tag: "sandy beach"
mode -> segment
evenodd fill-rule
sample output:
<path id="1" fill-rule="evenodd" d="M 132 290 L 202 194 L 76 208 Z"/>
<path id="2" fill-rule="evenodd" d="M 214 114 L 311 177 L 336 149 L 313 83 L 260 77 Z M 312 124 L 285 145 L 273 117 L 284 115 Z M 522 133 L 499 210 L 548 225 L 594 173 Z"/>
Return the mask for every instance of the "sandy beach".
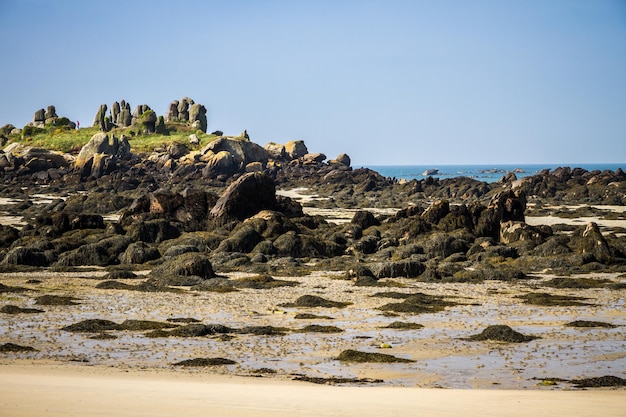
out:
<path id="1" fill-rule="evenodd" d="M 437 416 L 526 416 L 533 415 L 622 417 L 626 406 L 624 391 L 600 390 L 578 392 L 568 391 L 489 390 L 430 389 L 377 387 L 333 387 L 294 382 L 212 375 L 183 375 L 171 371 L 137 370 L 131 372 L 108 368 L 29 363 L 0 366 L 0 415 L 14 417 L 53 416 L 156 416 L 160 417 L 177 416 L 274 416 L 361 416 L 365 417 L 422 415 Z"/>

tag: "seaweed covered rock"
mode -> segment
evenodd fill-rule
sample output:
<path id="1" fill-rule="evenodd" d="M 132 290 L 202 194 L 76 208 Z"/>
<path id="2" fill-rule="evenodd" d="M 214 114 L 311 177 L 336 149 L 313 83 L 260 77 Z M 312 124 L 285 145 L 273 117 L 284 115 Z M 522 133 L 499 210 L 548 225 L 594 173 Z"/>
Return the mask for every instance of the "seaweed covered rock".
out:
<path id="1" fill-rule="evenodd" d="M 346 362 L 367 363 L 410 363 L 416 361 L 386 354 L 365 352 L 350 349 L 342 351 L 336 359 L 340 361 Z"/>
<path id="2" fill-rule="evenodd" d="M 149 243 L 159 243 L 169 239 L 174 239 L 180 236 L 180 230 L 166 219 L 156 219 L 152 220 L 138 220 L 134 222 L 128 227 L 127 234 L 133 241 L 141 241 Z"/>
<path id="3" fill-rule="evenodd" d="M 152 278 L 172 276 L 186 276 L 184 277 L 195 276 L 204 280 L 217 277 L 214 271 L 210 261 L 206 254 L 190 252 L 165 260 L 165 262 L 152 270 L 149 275 Z"/>
<path id="4" fill-rule="evenodd" d="M 570 245 L 572 245 L 577 253 L 594 255 L 593 256 L 597 262 L 604 263 L 608 263 L 611 259 L 611 250 L 606 240 L 600 231 L 597 224 L 593 222 L 587 224 L 584 230 L 578 230 L 572 237 Z"/>
<path id="5" fill-rule="evenodd" d="M 23 247 L 16 247 L 9 250 L 4 257 L 2 263 L 14 265 L 24 265 L 42 267 L 49 266 L 50 260 L 43 251 L 27 247 Z"/>
<path id="6" fill-rule="evenodd" d="M 300 297 L 294 302 L 282 304 L 281 306 L 286 307 L 313 307 L 336 308 L 344 308 L 351 303 L 332 301 L 318 296 L 312 295 L 304 295 Z"/>
<path id="7" fill-rule="evenodd" d="M 141 241 L 129 244 L 125 251 L 121 254 L 119 256 L 120 263 L 125 264 L 142 264 L 160 258 L 161 255 L 157 248 L 155 248 Z"/>
<path id="8" fill-rule="evenodd" d="M 172 364 L 173 366 L 194 367 L 202 367 L 215 366 L 232 365 L 237 364 L 237 362 L 226 358 L 217 357 L 215 358 L 197 358 L 185 360 Z"/>
<path id="9" fill-rule="evenodd" d="M 371 270 L 375 278 L 379 279 L 384 278 L 398 278 L 396 277 L 412 278 L 417 277 L 425 271 L 426 267 L 422 262 L 412 259 L 406 259 L 408 260 L 384 262 L 378 263 L 371 266 Z"/>
<path id="10" fill-rule="evenodd" d="M 514 330 L 510 327 L 505 325 L 493 325 L 487 327 L 479 334 L 468 337 L 466 340 L 475 341 L 483 341 L 488 340 L 513 343 L 522 343 L 531 341 L 537 339 L 537 336 L 532 336 L 524 335 Z"/>

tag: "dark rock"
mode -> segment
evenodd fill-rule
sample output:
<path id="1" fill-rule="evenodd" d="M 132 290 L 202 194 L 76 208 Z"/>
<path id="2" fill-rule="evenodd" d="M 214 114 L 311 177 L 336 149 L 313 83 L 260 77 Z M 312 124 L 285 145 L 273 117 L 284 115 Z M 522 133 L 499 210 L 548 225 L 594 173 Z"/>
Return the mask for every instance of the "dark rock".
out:
<path id="1" fill-rule="evenodd" d="M 373 226 L 380 226 L 380 222 L 376 219 L 372 213 L 368 211 L 357 211 L 350 222 L 358 226 L 363 230 Z"/>
<path id="2" fill-rule="evenodd" d="M 222 224 L 235 220 L 243 220 L 254 215 L 262 210 L 273 210 L 276 205 L 276 201 L 275 186 L 271 178 L 262 173 L 248 173 L 241 177 L 227 188 L 210 212 L 210 217 L 216 222 Z"/>

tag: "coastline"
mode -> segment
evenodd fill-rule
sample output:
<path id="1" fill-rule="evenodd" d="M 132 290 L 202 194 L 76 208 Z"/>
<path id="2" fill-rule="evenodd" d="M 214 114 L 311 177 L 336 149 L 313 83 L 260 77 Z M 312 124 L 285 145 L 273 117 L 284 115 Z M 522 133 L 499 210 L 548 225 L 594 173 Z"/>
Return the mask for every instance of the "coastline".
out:
<path id="1" fill-rule="evenodd" d="M 0 366 L 0 414 L 16 417 L 79 415 L 83 417 L 108 416 L 205 416 L 209 413 L 214 416 L 248 417 L 281 416 L 339 416 L 358 415 L 363 417 L 393 415 L 466 416 L 526 416 L 544 413 L 554 417 L 601 415 L 605 417 L 621 417 L 626 406 L 626 398 L 621 390 L 566 391 L 436 389 L 385 387 L 337 387 L 268 379 L 204 374 L 183 374 L 167 370 L 123 370 L 105 367 L 61 365 L 28 361 Z"/>

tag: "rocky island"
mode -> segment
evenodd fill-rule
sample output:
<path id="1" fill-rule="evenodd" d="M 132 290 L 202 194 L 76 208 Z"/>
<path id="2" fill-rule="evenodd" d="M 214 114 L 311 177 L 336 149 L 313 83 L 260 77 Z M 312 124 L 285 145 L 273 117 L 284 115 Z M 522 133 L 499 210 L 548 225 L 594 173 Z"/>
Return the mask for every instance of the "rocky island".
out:
<path id="1" fill-rule="evenodd" d="M 454 388 L 487 387 L 544 389 L 625 385 L 623 330 L 626 323 L 623 302 L 626 289 L 626 174 L 622 171 L 590 171 L 568 166 L 518 179 L 513 171 L 494 184 L 463 177 L 441 180 L 431 177 L 409 181 L 387 178 L 367 168 L 353 168 L 348 153 L 329 159 L 323 153 L 310 153 L 303 140 L 258 144 L 245 131 L 233 137 L 207 127 L 206 107 L 188 98 L 172 101 L 167 114 L 159 117 L 147 104 L 132 109 L 124 100 L 99 107 L 91 127 L 77 129 L 77 124 L 57 115 L 54 105 L 36 112 L 31 123 L 21 129 L 8 125 L 0 128 L 3 149 L 0 153 L 0 363 L 35 360 L 129 368 L 147 367 L 293 379 L 329 384 L 380 384 Z"/>

